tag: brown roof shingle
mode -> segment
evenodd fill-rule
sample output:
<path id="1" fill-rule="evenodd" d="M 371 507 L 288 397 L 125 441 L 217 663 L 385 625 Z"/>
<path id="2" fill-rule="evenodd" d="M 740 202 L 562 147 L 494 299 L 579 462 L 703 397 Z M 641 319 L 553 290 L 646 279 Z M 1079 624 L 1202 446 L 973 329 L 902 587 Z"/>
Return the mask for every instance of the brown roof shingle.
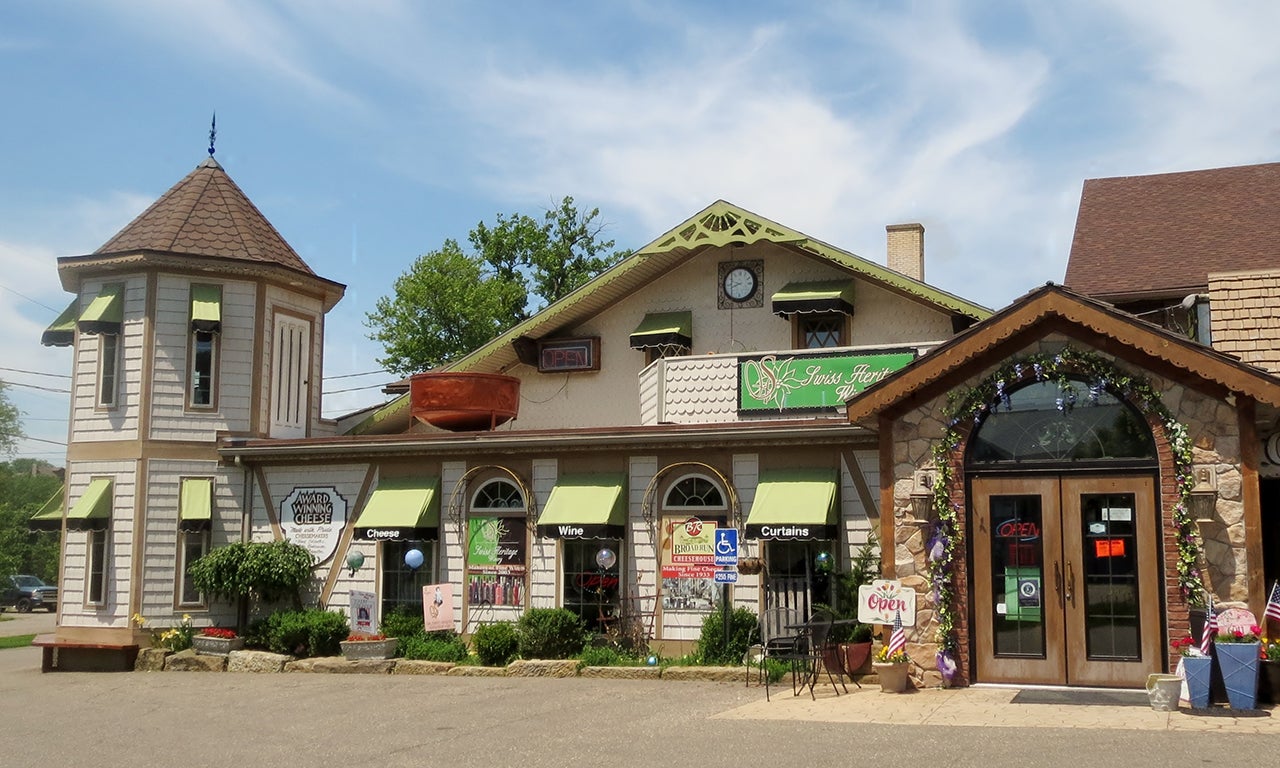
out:
<path id="1" fill-rule="evenodd" d="M 151 251 L 209 256 L 278 264 L 309 275 L 315 274 L 211 156 L 175 185 L 128 225 L 95 252 L 99 255 L 139 251 Z"/>
<path id="2" fill-rule="evenodd" d="M 1174 296 L 1206 289 L 1209 273 L 1280 268 L 1280 163 L 1265 164 L 1145 176 L 1085 180 L 1064 284 L 1076 292 L 1102 298 Z"/>

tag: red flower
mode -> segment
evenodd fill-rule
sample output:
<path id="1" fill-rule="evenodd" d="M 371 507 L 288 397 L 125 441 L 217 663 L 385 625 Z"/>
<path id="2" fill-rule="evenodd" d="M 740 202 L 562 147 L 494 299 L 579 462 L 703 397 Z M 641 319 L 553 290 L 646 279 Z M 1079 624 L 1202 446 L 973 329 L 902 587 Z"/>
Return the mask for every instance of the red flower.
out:
<path id="1" fill-rule="evenodd" d="M 237 636 L 234 630 L 215 627 L 206 627 L 201 630 L 201 636 L 225 639 L 233 639 Z"/>
<path id="2" fill-rule="evenodd" d="M 368 635 L 364 634 L 350 634 L 347 639 L 348 642 L 369 642 L 387 640 L 386 636 L 381 634 Z"/>

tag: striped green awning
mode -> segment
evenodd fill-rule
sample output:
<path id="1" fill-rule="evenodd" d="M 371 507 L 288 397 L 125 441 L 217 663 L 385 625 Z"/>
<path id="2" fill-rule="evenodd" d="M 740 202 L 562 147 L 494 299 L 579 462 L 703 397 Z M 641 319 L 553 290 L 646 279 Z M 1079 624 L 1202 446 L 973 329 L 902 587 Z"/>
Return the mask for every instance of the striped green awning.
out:
<path id="1" fill-rule="evenodd" d="M 61 531 L 63 515 L 64 489 L 60 487 L 28 521 L 28 529 L 32 531 Z"/>
<path id="2" fill-rule="evenodd" d="M 221 306 L 222 292 L 220 286 L 212 285 L 191 285 L 191 326 L 194 331 L 219 332 L 221 321 Z"/>
<path id="3" fill-rule="evenodd" d="M 208 478 L 185 478 L 181 480 L 180 503 L 180 530 L 187 532 L 196 532 L 211 528 L 212 512 L 212 480 Z"/>
<path id="4" fill-rule="evenodd" d="M 848 279 L 826 281 L 789 283 L 772 296 L 772 312 L 783 316 L 798 313 L 819 313 L 838 312 L 853 315 L 853 304 L 854 282 Z"/>
<path id="5" fill-rule="evenodd" d="M 79 305 L 78 299 L 72 301 L 68 306 L 42 334 L 41 343 L 45 346 L 69 346 L 73 344 Z"/>
<path id="6" fill-rule="evenodd" d="M 538 535 L 551 538 L 588 539 L 610 539 L 623 537 L 626 517 L 624 494 L 625 477 L 620 474 L 578 474 L 560 476 L 537 522 Z"/>
<path id="7" fill-rule="evenodd" d="M 381 478 L 355 524 L 355 538 L 361 540 L 434 540 L 438 538 L 440 511 L 439 477 L 416 477 Z"/>
<path id="8" fill-rule="evenodd" d="M 835 517 L 836 505 L 837 473 L 835 469 L 811 468 L 794 468 L 761 472 L 754 499 L 746 521 L 745 531 L 747 538 L 778 540 L 826 540 L 838 538 L 838 528 Z"/>
<path id="9" fill-rule="evenodd" d="M 637 349 L 671 346 L 673 345 L 692 348 L 692 311 L 678 311 L 676 312 L 654 313 L 646 314 L 643 319 L 630 336 L 630 348 Z"/>
<path id="10" fill-rule="evenodd" d="M 68 513 L 66 523 L 68 530 L 105 530 L 109 523 L 113 504 L 112 483 L 111 478 L 93 478 L 88 487 Z"/>
<path id="11" fill-rule="evenodd" d="M 78 328 L 82 333 L 99 334 L 116 334 L 120 333 L 123 317 L 123 286 L 119 284 L 105 285 L 99 293 L 80 314 Z"/>

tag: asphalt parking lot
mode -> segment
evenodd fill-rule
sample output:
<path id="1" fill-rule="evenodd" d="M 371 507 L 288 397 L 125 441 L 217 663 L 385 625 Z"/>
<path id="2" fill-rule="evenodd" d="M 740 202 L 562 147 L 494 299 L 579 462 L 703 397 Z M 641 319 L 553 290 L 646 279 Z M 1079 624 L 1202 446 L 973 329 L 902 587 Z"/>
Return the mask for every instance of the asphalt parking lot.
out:
<path id="1" fill-rule="evenodd" d="M 845 767 L 871 761 L 926 762 L 958 767 L 1095 765 L 1122 761 L 1127 766 L 1270 764 L 1280 731 L 1268 710 L 1246 717 L 1157 713 L 1142 707 L 1043 706 L 1011 704 L 1009 690 L 924 691 L 903 695 L 882 694 L 870 687 L 841 696 L 820 690 L 817 701 L 783 694 L 765 703 L 763 689 L 730 683 L 426 676 L 198 673 L 40 673 L 38 648 L 0 649 L 0 766 L 23 766 L 179 764 L 245 766 L 542 766 L 646 767 L 658 765 L 739 766 L 772 764 Z"/>

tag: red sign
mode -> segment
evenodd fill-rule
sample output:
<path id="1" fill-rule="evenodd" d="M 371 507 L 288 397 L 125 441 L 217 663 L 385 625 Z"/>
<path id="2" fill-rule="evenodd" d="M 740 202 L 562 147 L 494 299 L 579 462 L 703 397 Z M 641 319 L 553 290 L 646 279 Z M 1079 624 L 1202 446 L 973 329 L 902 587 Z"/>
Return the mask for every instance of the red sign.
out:
<path id="1" fill-rule="evenodd" d="M 1030 521 L 1009 520 L 1001 523 L 997 526 L 996 532 L 996 536 L 1008 538 L 1015 537 L 1025 540 L 1034 539 L 1040 537 L 1040 530 L 1036 522 Z"/>
<path id="2" fill-rule="evenodd" d="M 1119 557 L 1125 556 L 1125 543 L 1123 539 L 1102 539 L 1094 541 L 1096 558 Z"/>

